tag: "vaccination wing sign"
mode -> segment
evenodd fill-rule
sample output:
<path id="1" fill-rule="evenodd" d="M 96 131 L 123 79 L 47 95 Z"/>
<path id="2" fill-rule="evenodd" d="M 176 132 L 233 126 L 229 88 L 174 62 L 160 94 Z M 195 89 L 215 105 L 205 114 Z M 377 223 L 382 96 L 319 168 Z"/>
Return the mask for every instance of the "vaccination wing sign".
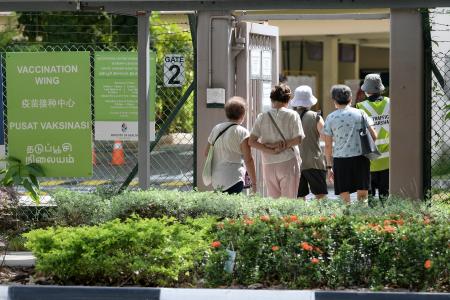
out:
<path id="1" fill-rule="evenodd" d="M 8 154 L 27 163 L 38 163 L 43 167 L 46 177 L 87 177 L 92 175 L 92 159 L 91 155 L 92 141 L 90 77 L 90 63 L 89 52 L 22 52 L 22 53 L 6 53 L 6 70 L 8 133 Z"/>
<path id="2" fill-rule="evenodd" d="M 96 52 L 94 62 L 94 96 L 95 118 L 95 140 L 114 140 L 118 139 L 128 141 L 138 141 L 138 58 L 136 52 L 124 52 L 112 51 L 110 52 Z M 150 124 L 150 140 L 155 140 L 155 116 L 156 82 L 156 65 L 155 61 L 156 57 L 155 52 L 150 52 L 150 87 L 149 96 L 150 106 L 149 116 Z"/>

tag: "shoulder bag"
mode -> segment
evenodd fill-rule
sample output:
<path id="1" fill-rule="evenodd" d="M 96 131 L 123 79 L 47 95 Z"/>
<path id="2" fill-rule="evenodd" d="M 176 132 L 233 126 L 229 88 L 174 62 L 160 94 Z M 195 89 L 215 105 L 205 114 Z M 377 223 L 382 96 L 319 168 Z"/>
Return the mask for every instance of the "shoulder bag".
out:
<path id="1" fill-rule="evenodd" d="M 233 126 L 238 125 L 236 124 L 232 124 L 228 126 L 218 134 L 214 141 L 210 146 L 208 152 L 208 153 L 203 169 L 202 175 L 203 183 L 207 186 L 211 185 L 212 181 L 212 162 L 214 150 L 214 145 L 220 136 Z"/>
<path id="2" fill-rule="evenodd" d="M 368 129 L 368 127 L 366 119 L 365 119 L 363 114 L 361 114 L 361 128 L 359 132 L 360 136 L 360 141 L 362 153 L 364 156 L 371 160 L 375 160 L 381 156 L 381 154 L 378 150 L 376 145 Z"/>

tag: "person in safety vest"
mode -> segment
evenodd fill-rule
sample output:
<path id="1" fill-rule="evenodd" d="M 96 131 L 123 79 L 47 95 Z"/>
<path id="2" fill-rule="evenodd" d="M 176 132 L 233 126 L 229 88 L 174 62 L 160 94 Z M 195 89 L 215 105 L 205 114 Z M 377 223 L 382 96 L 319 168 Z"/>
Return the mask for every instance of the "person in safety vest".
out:
<path id="1" fill-rule="evenodd" d="M 367 113 L 374 121 L 374 127 L 378 135 L 377 139 L 375 142 L 379 151 L 381 154 L 380 158 L 371 161 L 370 169 L 371 173 L 371 186 L 370 193 L 373 198 L 378 190 L 380 200 L 386 199 L 389 194 L 389 157 L 390 145 L 389 141 L 390 131 L 390 99 L 381 95 L 385 89 L 379 74 L 368 74 L 365 78 L 364 82 L 361 88 L 365 93 L 367 97 L 366 100 L 356 104 L 357 108 Z"/>

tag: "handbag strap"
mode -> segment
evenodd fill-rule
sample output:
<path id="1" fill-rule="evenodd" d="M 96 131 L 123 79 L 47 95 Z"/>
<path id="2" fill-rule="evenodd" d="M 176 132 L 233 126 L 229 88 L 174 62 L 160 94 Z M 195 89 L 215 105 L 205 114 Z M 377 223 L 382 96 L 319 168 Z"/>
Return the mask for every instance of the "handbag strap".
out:
<path id="1" fill-rule="evenodd" d="M 233 126 L 238 125 L 236 124 L 232 124 L 228 126 L 218 134 L 214 141 L 212 145 L 214 145 L 220 136 L 227 131 L 227 130 Z"/>
<path id="2" fill-rule="evenodd" d="M 361 130 L 367 131 L 365 130 L 367 130 L 367 126 L 366 121 L 362 112 L 361 113 Z"/>
<path id="3" fill-rule="evenodd" d="M 270 112 L 267 112 L 272 122 L 281 136 L 284 142 L 286 142 L 286 140 L 282 132 L 278 126 L 272 115 L 271 116 Z"/>
<path id="4" fill-rule="evenodd" d="M 310 109 L 307 109 L 303 110 L 304 111 L 300 114 L 300 118 L 302 122 L 304 116 L 309 110 Z"/>

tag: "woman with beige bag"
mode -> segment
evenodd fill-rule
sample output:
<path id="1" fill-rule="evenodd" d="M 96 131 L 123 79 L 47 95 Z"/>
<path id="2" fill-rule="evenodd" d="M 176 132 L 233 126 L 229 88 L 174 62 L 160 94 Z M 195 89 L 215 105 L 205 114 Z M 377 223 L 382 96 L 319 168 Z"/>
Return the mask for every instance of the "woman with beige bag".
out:
<path id="1" fill-rule="evenodd" d="M 257 117 L 249 139 L 250 146 L 262 152 L 263 172 L 263 179 L 267 189 L 268 196 L 274 198 L 284 197 L 289 198 L 296 199 L 300 176 L 300 159 L 298 146 L 305 137 L 299 115 L 294 111 L 287 108 L 291 95 L 291 90 L 286 84 L 273 87 L 270 96 L 272 103 L 272 108 L 268 112 L 262 113 Z"/>

